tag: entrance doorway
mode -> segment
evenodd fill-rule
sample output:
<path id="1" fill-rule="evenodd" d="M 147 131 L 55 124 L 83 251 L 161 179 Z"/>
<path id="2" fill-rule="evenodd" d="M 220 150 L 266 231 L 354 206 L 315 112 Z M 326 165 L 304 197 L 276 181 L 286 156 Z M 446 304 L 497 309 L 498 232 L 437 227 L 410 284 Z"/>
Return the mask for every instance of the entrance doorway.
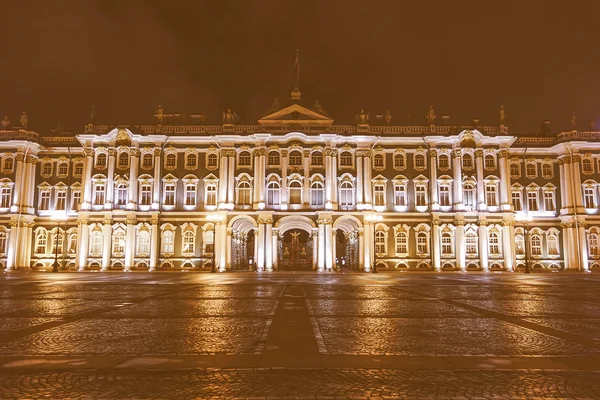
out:
<path id="1" fill-rule="evenodd" d="M 345 232 L 338 229 L 336 236 L 336 265 L 338 270 L 347 271 L 359 271 L 359 247 L 358 232 Z"/>
<path id="2" fill-rule="evenodd" d="M 312 259 L 313 255 L 312 244 L 312 239 L 308 232 L 300 229 L 293 229 L 285 232 L 279 241 L 280 248 L 278 250 L 279 259 L 278 261 L 280 270 L 287 271 L 308 271 L 312 270 Z"/>

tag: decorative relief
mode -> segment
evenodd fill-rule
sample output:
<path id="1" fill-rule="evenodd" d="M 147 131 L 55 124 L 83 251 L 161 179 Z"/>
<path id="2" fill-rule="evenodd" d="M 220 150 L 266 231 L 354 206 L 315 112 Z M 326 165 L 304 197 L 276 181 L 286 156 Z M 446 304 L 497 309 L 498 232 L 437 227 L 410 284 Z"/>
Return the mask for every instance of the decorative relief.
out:
<path id="1" fill-rule="evenodd" d="M 482 158 L 484 153 L 482 149 L 476 149 L 474 153 L 477 158 Z"/>

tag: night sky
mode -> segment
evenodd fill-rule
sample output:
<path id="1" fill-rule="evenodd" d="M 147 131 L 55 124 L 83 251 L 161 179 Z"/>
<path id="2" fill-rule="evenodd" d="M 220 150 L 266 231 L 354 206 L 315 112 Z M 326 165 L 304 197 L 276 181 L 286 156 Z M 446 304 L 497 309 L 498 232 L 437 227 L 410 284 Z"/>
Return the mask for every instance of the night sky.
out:
<path id="1" fill-rule="evenodd" d="M 66 130 L 81 131 L 89 116 L 92 105 L 96 105 L 97 123 L 120 124 L 152 123 L 157 104 L 162 104 L 166 112 L 194 113 L 203 111 L 210 116 L 209 123 L 221 124 L 221 109 L 235 108 L 244 123 L 254 123 L 270 106 L 276 96 L 287 102 L 294 83 L 294 63 L 296 48 L 300 49 L 302 105 L 311 106 L 316 98 L 338 123 L 350 123 L 361 108 L 374 114 L 390 109 L 394 124 L 406 124 L 410 114 L 415 125 L 423 122 L 429 104 L 433 104 L 437 115 L 448 114 L 452 124 L 466 124 L 475 116 L 484 124 L 498 124 L 498 106 L 505 104 L 506 123 L 513 132 L 531 131 L 545 119 L 551 119 L 553 132 L 568 129 L 570 114 L 577 112 L 579 129 L 586 131 L 590 117 L 595 119 L 600 130 L 600 23 L 600 3 L 596 0 L 434 1 L 410 0 L 376 1 L 297 1 L 53 0 L 2 0 L 2 56 L 0 74 L 0 113 L 17 122 L 22 111 L 28 112 L 30 128 L 44 134 L 59 120 Z"/>

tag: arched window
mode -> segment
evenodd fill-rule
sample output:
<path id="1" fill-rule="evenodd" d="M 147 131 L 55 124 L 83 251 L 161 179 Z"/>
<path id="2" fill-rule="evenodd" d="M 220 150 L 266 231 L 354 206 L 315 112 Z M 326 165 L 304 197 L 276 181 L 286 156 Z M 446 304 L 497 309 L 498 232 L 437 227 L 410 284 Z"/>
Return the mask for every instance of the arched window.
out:
<path id="1" fill-rule="evenodd" d="M 197 166 L 197 155 L 194 153 L 188 153 L 186 157 L 186 168 L 196 168 Z"/>
<path id="2" fill-rule="evenodd" d="M 58 170 L 57 174 L 62 177 L 66 177 L 68 174 L 68 164 L 65 162 L 63 162 L 58 164 Z"/>
<path id="3" fill-rule="evenodd" d="M 63 252 L 64 233 L 63 231 L 59 229 L 55 229 L 53 236 L 52 245 L 52 254 L 62 254 Z"/>
<path id="4" fill-rule="evenodd" d="M 441 154 L 439 157 L 438 161 L 439 165 L 439 168 L 446 169 L 447 169 L 450 167 L 449 158 L 447 154 Z"/>
<path id="5" fill-rule="evenodd" d="M 414 158 L 415 166 L 417 168 L 422 168 L 426 167 L 425 159 L 425 155 L 421 153 L 417 153 Z"/>
<path id="6" fill-rule="evenodd" d="M 240 180 L 236 188 L 237 192 L 237 204 L 243 206 L 247 206 L 252 204 L 252 197 L 251 199 L 252 189 L 250 183 L 246 180 Z"/>
<path id="7" fill-rule="evenodd" d="M 272 181 L 268 183 L 267 188 L 267 205 L 270 206 L 275 206 L 280 204 L 280 187 L 279 183 L 275 181 Z"/>
<path id="8" fill-rule="evenodd" d="M 452 238 L 452 234 L 449 232 L 443 232 L 441 235 L 441 254 L 444 256 L 449 256 L 453 254 Z"/>
<path id="9" fill-rule="evenodd" d="M 373 158 L 373 163 L 374 167 L 384 167 L 384 156 L 381 154 L 375 154 Z"/>
<path id="10" fill-rule="evenodd" d="M 207 166 L 210 167 L 217 167 L 218 158 L 216 154 L 212 153 L 207 156 Z"/>
<path id="11" fill-rule="evenodd" d="M 467 169 L 472 169 L 473 167 L 473 158 L 471 154 L 470 153 L 466 153 L 462 155 L 462 168 Z"/>
<path id="12" fill-rule="evenodd" d="M 183 239 L 183 253 L 186 254 L 193 254 L 195 250 L 195 235 L 193 231 L 189 230 L 188 230 L 184 232 Z"/>
<path id="13" fill-rule="evenodd" d="M 125 233 L 122 229 L 118 229 L 113 233 L 112 240 L 112 251 L 113 255 L 122 255 L 125 251 Z"/>
<path id="14" fill-rule="evenodd" d="M 405 167 L 405 158 L 403 154 L 396 154 L 394 157 L 394 168 L 399 169 L 404 169 Z"/>
<path id="15" fill-rule="evenodd" d="M 554 234 L 549 234 L 547 237 L 547 251 L 549 256 L 558 256 L 559 254 L 559 250 L 558 239 L 556 235 Z"/>
<path id="16" fill-rule="evenodd" d="M 344 209 L 352 208 L 354 205 L 354 187 L 351 181 L 343 181 L 340 185 L 340 201 L 339 206 Z"/>
<path id="17" fill-rule="evenodd" d="M 478 253 L 478 238 L 476 234 L 473 230 L 470 230 L 466 233 L 465 238 L 465 243 L 466 255 L 471 256 L 476 256 Z"/>
<path id="18" fill-rule="evenodd" d="M 599 250 L 600 246 L 599 235 L 596 233 L 590 233 L 588 237 L 589 249 L 589 251 L 590 255 L 594 255 L 595 256 L 600 254 Z"/>
<path id="19" fill-rule="evenodd" d="M 169 153 L 171 154 L 167 154 L 165 158 L 165 167 L 170 168 L 175 168 L 176 166 L 176 155 L 173 153 Z"/>
<path id="20" fill-rule="evenodd" d="M 7 237 L 7 233 L 4 231 L 0 231 L 0 254 L 5 254 L 6 252 Z"/>
<path id="21" fill-rule="evenodd" d="M 499 255 L 500 253 L 500 237 L 498 232 L 491 231 L 489 235 L 489 254 L 492 255 Z"/>
<path id="22" fill-rule="evenodd" d="M 214 230 L 210 229 L 207 229 L 204 233 L 203 253 L 206 254 L 212 254 L 214 250 Z"/>
<path id="23" fill-rule="evenodd" d="M 101 168 L 106 167 L 107 163 L 107 155 L 104 153 L 99 153 L 96 158 L 96 166 L 97 168 Z"/>
<path id="24" fill-rule="evenodd" d="M 77 245 L 78 241 L 77 240 L 78 236 L 77 233 L 72 233 L 69 235 L 68 242 L 68 246 L 67 250 L 69 254 L 75 254 L 77 249 Z"/>
<path id="25" fill-rule="evenodd" d="M 311 185 L 310 190 L 310 202 L 311 206 L 316 207 L 324 207 L 324 187 L 322 182 L 318 181 L 314 181 Z"/>
<path id="26" fill-rule="evenodd" d="M 146 230 L 142 230 L 138 232 L 137 239 L 137 252 L 138 256 L 145 256 L 149 254 L 150 252 L 150 232 Z"/>
<path id="27" fill-rule="evenodd" d="M 83 173 L 83 163 L 79 162 L 76 162 L 74 165 L 74 176 L 77 177 L 81 177 Z"/>
<path id="28" fill-rule="evenodd" d="M 515 246 L 516 254 L 519 255 L 524 255 L 525 253 L 525 245 L 524 236 L 520 234 L 519 234 L 515 236 Z"/>
<path id="29" fill-rule="evenodd" d="M 348 151 L 342 151 L 340 155 L 340 166 L 352 167 L 353 163 L 352 153 Z"/>
<path id="30" fill-rule="evenodd" d="M 417 254 L 421 255 L 428 254 L 429 252 L 429 244 L 428 235 L 424 232 L 420 232 L 416 234 L 417 250 Z"/>
<path id="31" fill-rule="evenodd" d="M 407 254 L 408 252 L 408 238 L 407 233 L 403 231 L 398 231 L 395 238 L 396 240 L 396 254 L 398 255 Z"/>
<path id="32" fill-rule="evenodd" d="M 0 189 L 0 208 L 2 208 L 6 209 L 10 207 L 12 195 L 12 187 L 10 186 L 5 186 L 1 188 Z"/>
<path id="33" fill-rule="evenodd" d="M 520 170 L 519 165 L 515 163 L 511 163 L 510 166 L 510 172 L 511 178 L 516 179 L 520 177 Z"/>
<path id="34" fill-rule="evenodd" d="M 173 254 L 174 250 L 174 231 L 170 230 L 166 230 L 163 232 L 162 239 L 162 247 L 161 252 L 164 254 Z"/>
<path id="35" fill-rule="evenodd" d="M 90 254 L 93 256 L 98 256 L 102 254 L 103 240 L 103 235 L 100 229 L 99 228 L 92 231 L 90 241 Z"/>
<path id="36" fill-rule="evenodd" d="M 146 153 L 143 155 L 142 162 L 142 167 L 147 168 L 151 168 L 153 164 L 153 154 L 151 153 Z"/>
<path id="37" fill-rule="evenodd" d="M 311 154 L 311 165 L 316 166 L 322 166 L 323 164 L 323 153 L 320 151 L 313 151 Z"/>
<path id="38" fill-rule="evenodd" d="M 46 253 L 47 241 L 47 231 L 44 229 L 40 229 L 42 230 L 39 230 L 36 236 L 36 242 L 35 253 L 38 254 L 44 254 Z"/>
<path id="39" fill-rule="evenodd" d="M 280 154 L 279 152 L 275 150 L 271 150 L 268 154 L 268 165 L 271 166 L 279 166 L 280 164 Z"/>
<path id="40" fill-rule="evenodd" d="M 126 152 L 122 152 L 119 154 L 118 161 L 118 166 L 121 167 L 125 167 L 129 166 L 129 154 Z"/>
<path id="41" fill-rule="evenodd" d="M 289 165 L 292 166 L 301 166 L 302 164 L 302 153 L 298 150 L 294 150 L 289 153 Z"/>
<path id="42" fill-rule="evenodd" d="M 590 159 L 583 159 L 582 162 L 582 168 L 583 172 L 589 173 L 593 172 L 593 168 L 592 163 Z"/>
<path id="43" fill-rule="evenodd" d="M 104 205 L 105 201 L 105 185 L 103 181 L 97 181 L 94 186 L 94 205 Z"/>
<path id="44" fill-rule="evenodd" d="M 527 163 L 526 166 L 526 174 L 528 178 L 536 178 L 537 176 L 537 164 L 533 163 Z"/>
<path id="45" fill-rule="evenodd" d="M 115 204 L 118 206 L 124 206 L 127 204 L 128 200 L 128 185 L 125 183 L 118 183 L 116 187 L 115 200 Z"/>
<path id="46" fill-rule="evenodd" d="M 237 165 L 242 166 L 251 166 L 251 156 L 249 151 L 242 151 L 239 154 L 239 159 L 238 157 L 239 164 Z"/>
<path id="47" fill-rule="evenodd" d="M 541 256 L 542 254 L 542 242 L 541 237 L 537 234 L 533 234 L 530 239 L 531 253 L 532 255 L 537 256 Z"/>
<path id="48" fill-rule="evenodd" d="M 298 181 L 292 181 L 289 186 L 289 203 L 292 204 L 301 204 L 302 202 L 302 186 L 300 182 Z"/>
<path id="49" fill-rule="evenodd" d="M 385 254 L 387 253 L 386 249 L 385 232 L 382 230 L 377 230 L 375 233 L 375 252 L 378 254 Z"/>
<path id="50" fill-rule="evenodd" d="M 11 173 L 14 167 L 14 158 L 12 157 L 4 157 L 3 167 L 3 171 L 6 173 Z"/>
<path id="51" fill-rule="evenodd" d="M 544 163 L 543 165 L 542 163 L 542 174 L 545 179 L 549 179 L 553 177 L 553 171 L 552 164 L 548 163 Z"/>
<path id="52" fill-rule="evenodd" d="M 489 154 L 486 154 L 484 158 L 484 164 L 486 169 L 495 169 L 496 167 L 495 158 L 493 155 Z"/>

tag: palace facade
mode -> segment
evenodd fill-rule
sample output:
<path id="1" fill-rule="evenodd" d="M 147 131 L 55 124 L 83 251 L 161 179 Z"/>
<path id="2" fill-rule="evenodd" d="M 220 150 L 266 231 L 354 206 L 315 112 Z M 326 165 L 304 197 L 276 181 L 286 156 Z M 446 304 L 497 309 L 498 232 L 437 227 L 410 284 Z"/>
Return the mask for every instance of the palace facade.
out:
<path id="1" fill-rule="evenodd" d="M 477 120 L 465 127 L 438 123 L 431 107 L 422 126 L 393 126 L 390 113 L 372 118 L 361 111 L 353 125 L 336 125 L 317 102 L 312 108 L 300 105 L 299 91 L 289 106 L 274 105 L 271 111 L 252 125 L 240 124 L 236 113 L 224 112 L 222 125 L 207 125 L 205 115 L 193 115 L 184 124 L 178 114 L 167 114 L 158 108 L 153 125 L 100 125 L 92 121 L 81 133 L 41 136 L 27 129 L 27 119 L 14 127 L 6 117 L 0 135 L 0 262 L 5 269 L 51 270 L 55 261 L 63 270 L 204 270 L 231 271 L 316 270 L 394 270 L 453 270 L 512 271 L 523 268 L 585 271 L 600 265 L 599 181 L 600 177 L 600 132 L 567 131 L 554 136 L 514 136 L 503 123 L 503 110 L 498 125 L 481 126 Z"/>

